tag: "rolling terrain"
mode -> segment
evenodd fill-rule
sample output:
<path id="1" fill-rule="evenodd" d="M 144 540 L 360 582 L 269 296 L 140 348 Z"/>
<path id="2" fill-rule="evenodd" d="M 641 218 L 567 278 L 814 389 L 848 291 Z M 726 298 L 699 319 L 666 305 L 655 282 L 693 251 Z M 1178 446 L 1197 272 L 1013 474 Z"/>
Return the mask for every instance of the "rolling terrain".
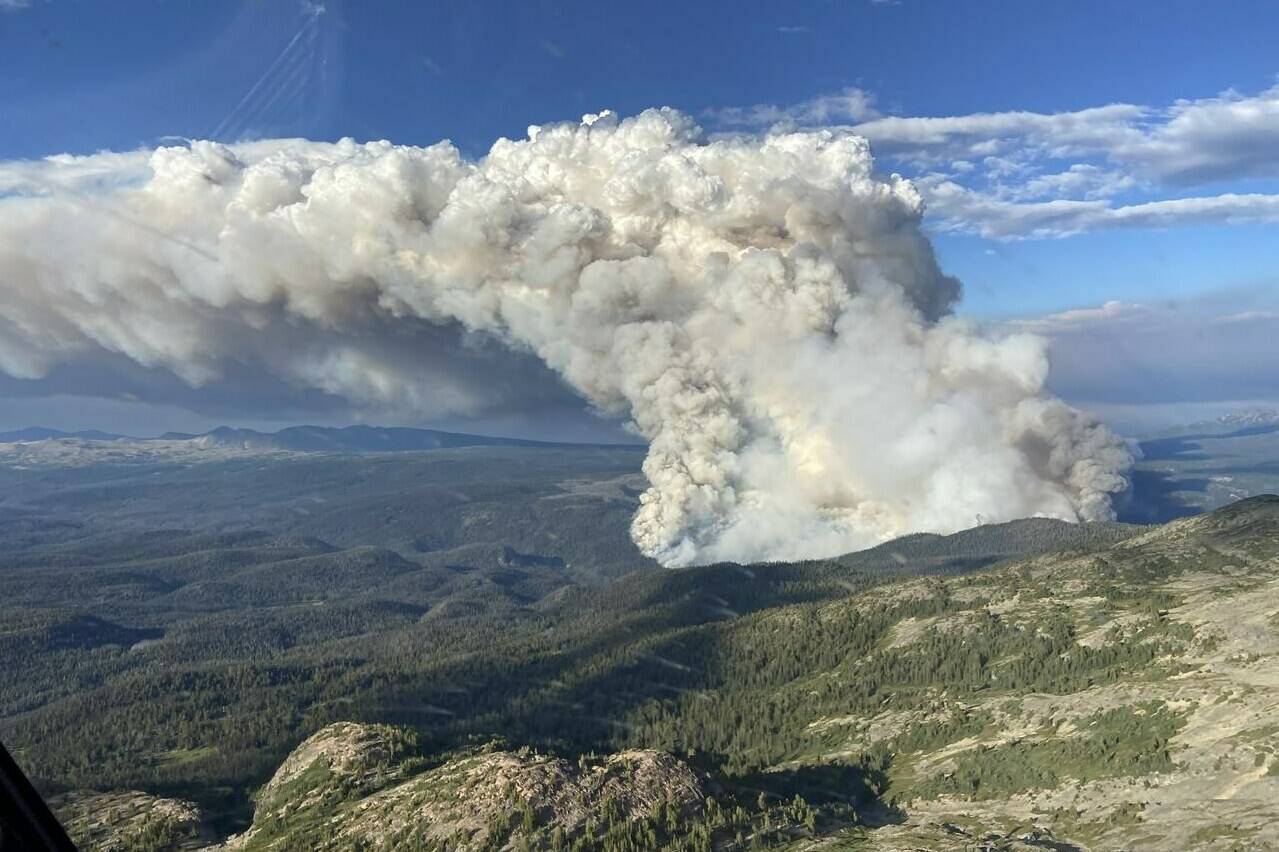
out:
<path id="1" fill-rule="evenodd" d="M 1279 499 L 1262 496 L 1158 526 L 1025 520 L 946 535 L 913 535 L 837 559 L 664 571 L 636 555 L 625 534 L 642 482 L 633 448 L 547 446 L 470 446 L 403 452 L 217 450 L 196 460 L 50 461 L 0 466 L 0 733 L 86 849 L 872 848 L 1245 849 L 1277 847 L 1279 673 Z"/>
<path id="2" fill-rule="evenodd" d="M 737 848 L 996 849 L 1264 849 L 1279 846 L 1279 497 L 1261 497 L 1155 528 L 1114 528 L 1081 544 L 960 572 L 916 573 L 898 563 L 858 571 L 835 562 L 641 572 L 602 587 L 576 589 L 543 606 L 535 623 L 507 623 L 481 643 L 426 649 L 420 623 L 396 630 L 394 646 L 419 664 L 381 681 L 367 667 L 346 684 L 350 700 L 331 721 L 307 720 L 314 732 L 261 779 L 251 820 L 223 845 L 227 849 Z M 115 809 L 122 833 L 165 838 L 165 849 L 206 845 L 210 821 L 191 817 L 201 806 L 157 785 Z M 87 837 L 110 834 L 109 820 L 85 817 L 88 797 L 125 793 L 79 790 L 62 799 L 63 815 Z"/>

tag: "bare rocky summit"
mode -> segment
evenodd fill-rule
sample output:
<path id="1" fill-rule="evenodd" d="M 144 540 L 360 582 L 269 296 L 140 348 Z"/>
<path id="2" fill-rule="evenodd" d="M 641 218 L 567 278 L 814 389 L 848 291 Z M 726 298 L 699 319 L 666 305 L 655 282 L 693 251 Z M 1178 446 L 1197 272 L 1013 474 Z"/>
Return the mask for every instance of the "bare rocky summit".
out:
<path id="1" fill-rule="evenodd" d="M 192 850 L 208 848 L 214 839 L 198 808 L 192 803 L 176 799 L 159 797 L 138 791 L 118 791 L 106 793 L 77 792 L 58 797 L 51 801 L 68 833 L 79 847 L 104 852 L 129 852 L 133 850 Z"/>
<path id="2" fill-rule="evenodd" d="M 700 780 L 690 768 L 669 754 L 648 750 L 634 750 L 574 763 L 527 749 L 516 751 L 481 749 L 434 766 L 410 754 L 414 738 L 409 731 L 388 726 L 336 722 L 301 743 L 260 792 L 252 827 L 220 848 L 227 850 L 294 848 L 323 849 L 514 849 L 536 837 L 549 842 L 553 834 L 567 839 L 602 830 L 607 822 L 638 822 L 671 809 L 682 818 L 700 813 L 706 799 Z"/>

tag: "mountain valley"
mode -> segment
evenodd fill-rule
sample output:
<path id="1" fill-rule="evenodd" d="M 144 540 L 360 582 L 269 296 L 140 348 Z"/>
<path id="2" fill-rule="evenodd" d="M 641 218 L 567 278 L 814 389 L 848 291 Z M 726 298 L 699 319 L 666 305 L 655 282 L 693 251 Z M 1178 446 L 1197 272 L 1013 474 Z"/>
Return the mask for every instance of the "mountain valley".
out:
<path id="1" fill-rule="evenodd" d="M 1159 526 L 1024 520 L 944 536 L 914 535 L 832 560 L 661 570 L 622 546 L 641 483 L 627 448 L 463 447 L 421 453 L 254 455 L 187 462 L 0 467 L 9 496 L 0 507 L 6 555 L 0 623 L 0 733 L 85 849 L 731 849 L 735 848 L 1252 849 L 1279 844 L 1279 498 L 1262 495 Z"/>

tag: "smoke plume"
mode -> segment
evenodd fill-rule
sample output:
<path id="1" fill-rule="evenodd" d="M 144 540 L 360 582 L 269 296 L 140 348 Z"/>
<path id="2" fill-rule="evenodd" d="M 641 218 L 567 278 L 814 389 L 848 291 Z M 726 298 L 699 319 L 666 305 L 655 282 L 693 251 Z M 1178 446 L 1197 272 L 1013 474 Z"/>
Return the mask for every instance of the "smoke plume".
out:
<path id="1" fill-rule="evenodd" d="M 868 144 L 853 134 L 825 131 L 707 140 L 687 116 L 655 109 L 623 121 L 606 112 L 576 123 L 532 127 L 524 141 L 499 140 L 485 158 L 471 163 L 447 142 L 425 147 L 287 140 L 228 146 L 214 143 L 0 165 L 0 371 L 34 379 L 71 359 L 109 352 L 201 386 L 237 363 L 357 401 L 465 411 L 472 391 L 455 382 L 457 398 L 440 400 L 420 378 L 441 369 L 428 350 L 414 365 L 385 355 L 392 342 L 439 329 L 438 339 L 492 338 L 540 359 L 600 411 L 627 417 L 648 441 L 647 489 L 631 529 L 639 549 L 668 565 L 825 556 L 916 530 L 945 531 L 1032 514 L 1084 521 L 1111 517 L 1111 496 L 1124 489 L 1129 453 L 1105 427 L 1045 393 L 1046 346 L 1030 334 L 994 337 L 950 314 L 960 286 L 941 272 L 920 225 L 923 203 L 908 180 L 875 176 Z"/>

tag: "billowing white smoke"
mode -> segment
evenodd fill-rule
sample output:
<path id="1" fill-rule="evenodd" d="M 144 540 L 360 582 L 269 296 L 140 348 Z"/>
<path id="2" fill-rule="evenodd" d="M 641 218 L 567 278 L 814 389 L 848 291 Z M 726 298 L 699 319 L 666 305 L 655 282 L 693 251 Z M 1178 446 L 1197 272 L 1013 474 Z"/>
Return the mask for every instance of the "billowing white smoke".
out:
<path id="1" fill-rule="evenodd" d="M 658 109 L 621 122 L 608 112 L 573 125 L 531 127 L 527 141 L 500 140 L 483 160 L 467 163 L 448 142 L 426 148 L 291 141 L 234 146 L 199 143 L 136 155 L 108 155 L 10 167 L 0 175 L 0 320 L 0 370 L 33 378 L 75 355 L 106 349 L 198 384 L 214 378 L 226 361 L 252 359 L 290 381 L 365 401 L 397 401 L 417 387 L 413 376 L 348 345 L 354 332 L 393 334 L 397 324 L 458 324 L 538 355 L 601 411 L 628 416 L 651 446 L 643 468 L 650 483 L 632 527 L 638 546 L 666 564 L 807 557 L 843 552 L 912 530 L 951 531 L 985 521 L 1040 515 L 1076 520 L 1108 518 L 1131 457 L 1110 431 L 1045 393 L 1046 349 L 1034 336 L 991 337 L 949 314 L 959 283 L 941 274 L 920 225 L 922 202 L 909 181 L 875 177 L 866 141 L 847 134 L 812 132 L 710 141 L 685 115 Z"/>

